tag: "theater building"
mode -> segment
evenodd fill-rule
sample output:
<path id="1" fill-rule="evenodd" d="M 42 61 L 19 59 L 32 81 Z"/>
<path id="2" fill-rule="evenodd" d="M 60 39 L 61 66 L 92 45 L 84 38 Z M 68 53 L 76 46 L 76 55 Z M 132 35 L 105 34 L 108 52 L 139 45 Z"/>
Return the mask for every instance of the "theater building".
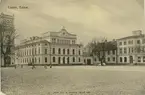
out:
<path id="1" fill-rule="evenodd" d="M 26 64 L 31 63 L 33 62 L 35 64 L 53 64 L 60 65 L 79 64 L 83 64 L 83 55 L 82 50 L 83 46 L 81 44 L 77 44 L 77 36 L 74 34 L 69 33 L 64 27 L 59 31 L 57 32 L 51 31 L 44 33 L 43 33 L 41 37 L 32 37 L 29 39 L 27 39 L 23 40 L 19 46 L 17 46 L 16 51 L 16 56 L 17 64 Z"/>
<path id="2" fill-rule="evenodd" d="M 144 63 L 145 65 L 145 34 L 142 34 L 142 31 L 138 30 L 137 31 L 133 31 L 131 36 L 124 37 L 117 40 L 118 57 L 118 64 L 120 63 L 131 64 L 129 63 L 136 64 L 142 64 Z"/>

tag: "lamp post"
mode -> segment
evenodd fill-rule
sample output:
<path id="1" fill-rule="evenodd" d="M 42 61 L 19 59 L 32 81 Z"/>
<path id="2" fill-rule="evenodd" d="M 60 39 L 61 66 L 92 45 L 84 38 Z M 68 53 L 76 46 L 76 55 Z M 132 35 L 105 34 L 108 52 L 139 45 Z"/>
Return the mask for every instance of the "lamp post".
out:
<path id="1" fill-rule="evenodd" d="M 52 68 L 51 59 L 51 43 L 49 41 L 50 53 L 50 68 Z"/>

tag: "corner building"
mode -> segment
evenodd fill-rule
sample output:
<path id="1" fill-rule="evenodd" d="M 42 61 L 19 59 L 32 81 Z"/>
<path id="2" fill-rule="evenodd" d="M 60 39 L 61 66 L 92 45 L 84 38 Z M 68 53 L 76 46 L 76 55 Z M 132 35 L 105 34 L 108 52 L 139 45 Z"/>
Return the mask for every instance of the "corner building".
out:
<path id="1" fill-rule="evenodd" d="M 130 64 L 128 63 L 135 64 L 145 64 L 145 34 L 142 34 L 142 31 L 138 30 L 137 31 L 133 31 L 131 36 L 126 36 L 128 37 L 121 38 L 117 40 L 118 56 L 118 64 L 121 63 Z"/>

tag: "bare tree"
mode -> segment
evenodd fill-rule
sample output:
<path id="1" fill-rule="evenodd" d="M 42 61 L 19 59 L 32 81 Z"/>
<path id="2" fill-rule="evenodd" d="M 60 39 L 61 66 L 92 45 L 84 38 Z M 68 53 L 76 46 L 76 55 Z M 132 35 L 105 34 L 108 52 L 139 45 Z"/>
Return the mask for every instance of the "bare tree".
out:
<path id="1" fill-rule="evenodd" d="M 88 45 L 90 50 L 88 51 L 90 51 L 90 55 L 94 58 L 96 55 L 101 63 L 102 66 L 104 62 L 105 63 L 106 63 L 105 58 L 106 60 L 105 52 L 111 50 L 116 50 L 117 49 L 117 45 L 112 43 L 113 42 L 107 42 L 107 40 L 104 36 L 104 38 L 97 39 L 93 39 L 92 42 L 91 41 Z"/>

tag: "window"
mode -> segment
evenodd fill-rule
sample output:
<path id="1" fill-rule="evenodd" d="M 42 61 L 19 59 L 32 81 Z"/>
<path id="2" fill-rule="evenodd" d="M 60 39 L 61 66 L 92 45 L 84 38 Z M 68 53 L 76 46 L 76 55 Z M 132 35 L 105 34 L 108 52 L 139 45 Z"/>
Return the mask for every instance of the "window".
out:
<path id="1" fill-rule="evenodd" d="M 63 49 L 63 54 L 65 54 L 65 49 Z"/>
<path id="2" fill-rule="evenodd" d="M 47 49 L 45 49 L 45 54 L 47 54 Z"/>
<path id="3" fill-rule="evenodd" d="M 124 41 L 124 45 L 126 45 L 126 41 Z"/>
<path id="4" fill-rule="evenodd" d="M 115 55 L 115 50 L 112 51 L 113 55 Z"/>
<path id="5" fill-rule="evenodd" d="M 142 43 L 145 44 L 145 39 L 144 40 L 143 38 Z"/>
<path id="6" fill-rule="evenodd" d="M 120 54 L 122 54 L 122 48 L 119 49 Z"/>
<path id="7" fill-rule="evenodd" d="M 45 62 L 47 62 L 47 57 L 45 57 Z"/>
<path id="8" fill-rule="evenodd" d="M 40 55 L 40 47 L 38 51 L 39 53 Z"/>
<path id="9" fill-rule="evenodd" d="M 44 44 L 47 46 L 47 43 Z"/>
<path id="10" fill-rule="evenodd" d="M 79 57 L 79 63 L 81 61 Z"/>
<path id="11" fill-rule="evenodd" d="M 122 45 L 122 42 L 119 42 L 119 45 Z"/>
<path id="12" fill-rule="evenodd" d="M 37 51 L 35 47 L 35 54 L 37 54 Z"/>
<path id="13" fill-rule="evenodd" d="M 115 57 L 113 57 L 113 61 L 115 61 Z"/>
<path id="14" fill-rule="evenodd" d="M 127 57 L 124 57 L 124 62 L 127 62 Z"/>
<path id="15" fill-rule="evenodd" d="M 108 61 L 110 61 L 110 58 L 108 56 Z"/>
<path id="16" fill-rule="evenodd" d="M 120 62 L 122 62 L 122 57 L 120 57 Z"/>
<path id="17" fill-rule="evenodd" d="M 73 62 L 75 62 L 75 58 L 73 56 Z"/>
<path id="18" fill-rule="evenodd" d="M 53 48 L 53 54 L 55 54 L 55 48 Z"/>
<path id="19" fill-rule="evenodd" d="M 137 40 L 137 44 L 140 44 L 140 40 Z"/>
<path id="20" fill-rule="evenodd" d="M 58 54 L 61 54 L 61 49 L 59 47 L 58 52 Z"/>
<path id="21" fill-rule="evenodd" d="M 127 51 L 127 48 L 124 48 L 124 52 L 126 55 Z"/>
<path id="22" fill-rule="evenodd" d="M 53 57 L 53 62 L 55 62 L 55 57 Z"/>
<path id="23" fill-rule="evenodd" d="M 138 62 L 141 62 L 141 57 L 138 57 Z"/>
<path id="24" fill-rule="evenodd" d="M 143 56 L 143 62 L 145 62 L 145 56 Z"/>
<path id="25" fill-rule="evenodd" d="M 79 55 L 81 55 L 80 50 L 79 51 Z"/>
<path id="26" fill-rule="evenodd" d="M 67 54 L 69 54 L 69 49 L 67 49 Z"/>
<path id="27" fill-rule="evenodd" d="M 39 64 L 40 62 L 40 56 L 39 58 Z"/>
<path id="28" fill-rule="evenodd" d="M 75 50 L 73 48 L 73 56 L 75 54 Z"/>
<path id="29" fill-rule="evenodd" d="M 35 58 L 35 64 L 37 61 L 36 56 Z"/>

